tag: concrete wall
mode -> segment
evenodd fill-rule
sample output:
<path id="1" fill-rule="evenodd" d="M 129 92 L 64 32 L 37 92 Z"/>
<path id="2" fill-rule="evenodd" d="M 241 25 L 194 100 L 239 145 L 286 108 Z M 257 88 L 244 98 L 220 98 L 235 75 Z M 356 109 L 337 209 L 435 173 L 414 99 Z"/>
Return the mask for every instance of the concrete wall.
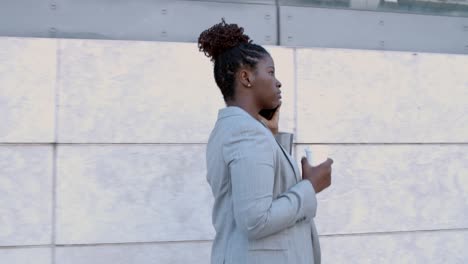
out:
<path id="1" fill-rule="evenodd" d="M 208 263 L 214 231 L 211 225 L 212 196 L 205 178 L 205 146 L 219 109 L 225 105 L 213 79 L 211 62 L 191 43 L 65 39 L 17 38 L 2 37 L 0 44 L 0 263 L 72 264 L 113 263 Z M 284 95 L 280 124 L 280 130 L 295 133 L 293 152 L 298 163 L 306 146 L 311 146 L 316 164 L 329 156 L 334 159 L 332 186 L 318 195 L 319 205 L 316 221 L 321 240 L 323 263 L 468 263 L 468 136 L 468 56 L 448 54 L 265 46 L 273 56 Z"/>

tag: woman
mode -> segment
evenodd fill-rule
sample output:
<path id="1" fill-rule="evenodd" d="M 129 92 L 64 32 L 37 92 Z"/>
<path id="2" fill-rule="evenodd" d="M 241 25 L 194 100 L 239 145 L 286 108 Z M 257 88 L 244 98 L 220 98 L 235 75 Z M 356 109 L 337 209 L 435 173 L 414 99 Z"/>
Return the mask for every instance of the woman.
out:
<path id="1" fill-rule="evenodd" d="M 222 23 L 217 24 L 201 33 L 198 40 L 198 46 L 214 63 L 214 77 L 226 103 L 226 107 L 219 110 L 217 121 L 210 135 L 206 150 L 207 176 L 214 198 L 212 220 L 216 233 L 212 247 L 211 264 L 273 264 L 278 263 L 305 264 L 320 263 L 320 250 L 317 232 L 313 220 L 317 206 L 316 194 L 331 184 L 331 158 L 316 167 L 310 166 L 306 159 L 302 157 L 302 177 L 293 158 L 277 141 L 279 113 L 281 102 L 280 90 L 281 84 L 274 75 L 274 62 L 268 52 L 261 46 L 253 43 L 237 24 L 226 24 L 223 18 Z M 270 121 L 259 114 L 262 109 L 273 109 L 278 108 Z"/>

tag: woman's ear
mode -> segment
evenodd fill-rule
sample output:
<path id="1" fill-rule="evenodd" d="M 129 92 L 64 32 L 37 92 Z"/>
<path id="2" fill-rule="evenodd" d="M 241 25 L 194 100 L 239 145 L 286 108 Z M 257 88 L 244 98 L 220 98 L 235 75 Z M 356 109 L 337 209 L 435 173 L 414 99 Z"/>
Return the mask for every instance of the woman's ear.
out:
<path id="1" fill-rule="evenodd" d="M 239 80 L 242 85 L 249 88 L 253 86 L 253 82 L 255 78 L 253 73 L 250 70 L 241 68 L 239 71 Z"/>

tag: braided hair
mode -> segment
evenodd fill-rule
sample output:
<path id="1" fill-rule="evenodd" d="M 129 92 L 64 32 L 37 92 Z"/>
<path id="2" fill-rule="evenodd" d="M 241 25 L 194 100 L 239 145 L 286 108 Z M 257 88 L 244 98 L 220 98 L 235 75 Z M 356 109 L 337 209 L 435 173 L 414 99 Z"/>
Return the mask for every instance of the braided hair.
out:
<path id="1" fill-rule="evenodd" d="M 253 70 L 256 70 L 256 66 L 259 60 L 270 54 L 261 46 L 253 43 L 249 36 L 244 34 L 244 29 L 236 24 L 226 24 L 224 17 L 221 22 L 202 32 L 198 39 L 198 45 L 199 51 L 203 51 L 206 56 L 214 63 L 214 75 L 215 81 L 222 93 L 225 102 L 234 98 L 235 74 L 241 66 L 246 66 Z"/>

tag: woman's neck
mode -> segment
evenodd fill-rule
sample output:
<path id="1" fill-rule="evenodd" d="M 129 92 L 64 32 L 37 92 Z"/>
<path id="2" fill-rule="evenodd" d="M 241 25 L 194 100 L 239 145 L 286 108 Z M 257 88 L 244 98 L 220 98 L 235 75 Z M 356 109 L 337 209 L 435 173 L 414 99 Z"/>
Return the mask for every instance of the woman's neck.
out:
<path id="1" fill-rule="evenodd" d="M 260 109 L 254 104 L 248 100 L 229 100 L 231 101 L 227 101 L 226 104 L 228 106 L 234 106 L 242 108 L 244 110 L 257 120 L 258 118 L 258 113 L 259 113 L 261 109 Z"/>

